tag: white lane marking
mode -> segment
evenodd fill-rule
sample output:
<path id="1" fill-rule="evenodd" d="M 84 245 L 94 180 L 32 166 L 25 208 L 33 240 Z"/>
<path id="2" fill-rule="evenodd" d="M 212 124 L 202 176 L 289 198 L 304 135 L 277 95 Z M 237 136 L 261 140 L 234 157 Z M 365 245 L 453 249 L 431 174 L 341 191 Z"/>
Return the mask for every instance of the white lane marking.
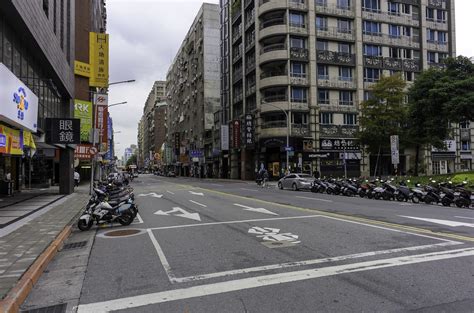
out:
<path id="1" fill-rule="evenodd" d="M 406 216 L 400 216 L 406 218 L 424 221 L 433 223 L 438 224 L 454 227 L 458 227 L 462 226 L 474 228 L 474 224 L 455 221 L 445 220 L 437 219 L 425 218 Z"/>
<path id="2" fill-rule="evenodd" d="M 190 219 L 198 221 L 201 221 L 200 215 L 197 213 L 191 213 L 179 207 L 173 207 L 173 209 L 169 211 L 165 212 L 161 210 L 159 210 L 153 214 L 158 215 L 162 215 L 167 216 L 171 215 L 172 216 L 176 216 Z M 174 214 L 174 215 L 171 213 L 181 213 L 179 214 Z"/>
<path id="3" fill-rule="evenodd" d="M 242 190 L 250 191 L 254 192 L 258 192 L 258 190 L 245 188 L 239 188 Z"/>
<path id="4" fill-rule="evenodd" d="M 22 273 L 17 273 L 19 274 L 14 274 L 0 275 L 0 278 L 9 278 L 18 277 L 22 276 Z"/>
<path id="5" fill-rule="evenodd" d="M 141 218 L 140 214 L 137 213 L 136 219 L 137 217 L 138 221 L 139 222 L 134 222 L 131 224 L 140 224 L 144 223 L 143 219 Z"/>
<path id="6" fill-rule="evenodd" d="M 305 199 L 315 200 L 325 202 L 333 202 L 332 200 L 320 199 L 321 198 L 308 197 L 300 196 L 296 196 L 296 198 L 300 198 Z"/>
<path id="7" fill-rule="evenodd" d="M 275 285 L 343 274 L 359 272 L 407 265 L 465 257 L 469 257 L 474 256 L 474 248 L 466 248 L 464 249 L 452 250 L 400 257 L 340 265 L 321 268 L 281 273 L 247 278 L 179 289 L 165 291 L 137 296 L 94 303 L 79 305 L 77 313 L 96 312 L 102 312 L 127 309 L 179 300 L 219 294 L 262 287 Z"/>
<path id="8" fill-rule="evenodd" d="M 190 194 L 195 195 L 203 196 L 205 195 L 201 192 L 188 191 L 190 192 L 188 193 L 192 193 Z"/>
<path id="9" fill-rule="evenodd" d="M 154 193 L 143 194 L 139 194 L 138 197 L 144 197 L 149 196 L 157 198 L 161 198 L 164 196 L 160 194 L 160 195 L 157 194 L 153 192 Z"/>
<path id="10" fill-rule="evenodd" d="M 174 281 L 179 283 L 203 280 L 215 278 L 255 272 L 274 270 L 303 266 L 334 262 L 375 256 L 389 254 L 412 251 L 425 250 L 433 248 L 460 245 L 464 243 L 458 242 L 444 242 L 442 243 L 434 244 L 392 249 L 367 252 L 347 255 L 302 261 L 284 263 L 272 265 L 263 266 L 232 270 L 186 277 L 175 278 Z"/>
<path id="11" fill-rule="evenodd" d="M 267 214 L 273 215 L 277 215 L 278 216 L 280 214 L 275 213 L 264 208 L 255 208 L 239 204 L 234 203 L 235 206 L 238 206 L 244 208 L 244 210 L 257 212 Z"/>
<path id="12" fill-rule="evenodd" d="M 176 194 L 170 191 L 166 190 L 167 193 L 175 195 L 173 194 Z"/>
<path id="13" fill-rule="evenodd" d="M 474 220 L 474 218 L 470 217 L 455 216 L 454 215 L 455 218 L 470 219 Z"/>
<path id="14" fill-rule="evenodd" d="M 409 203 L 399 203 L 400 206 L 412 206 L 415 204 Z"/>
<path id="15" fill-rule="evenodd" d="M 251 222 L 268 221 L 281 220 L 296 219 L 307 218 L 318 217 L 322 215 L 308 215 L 306 216 L 285 217 L 277 218 L 253 219 L 245 220 L 230 221 L 220 222 L 214 222 L 198 224 L 189 224 L 183 225 L 167 226 L 150 228 L 148 229 L 155 230 L 162 230 L 166 229 L 183 228 L 200 226 L 204 226 L 219 225 L 224 224 L 245 223 Z"/>
<path id="16" fill-rule="evenodd" d="M 223 187 L 225 185 L 215 183 L 211 183 L 211 185 Z"/>
<path id="17" fill-rule="evenodd" d="M 198 202 L 192 200 L 188 200 L 191 202 L 195 204 L 203 207 L 207 207 L 207 205 L 202 204 Z"/>
<path id="18" fill-rule="evenodd" d="M 172 273 L 171 268 L 167 259 L 161 247 L 150 229 L 147 229 L 147 231 L 156 251 L 165 271 L 170 281 L 175 278 L 174 274 Z"/>

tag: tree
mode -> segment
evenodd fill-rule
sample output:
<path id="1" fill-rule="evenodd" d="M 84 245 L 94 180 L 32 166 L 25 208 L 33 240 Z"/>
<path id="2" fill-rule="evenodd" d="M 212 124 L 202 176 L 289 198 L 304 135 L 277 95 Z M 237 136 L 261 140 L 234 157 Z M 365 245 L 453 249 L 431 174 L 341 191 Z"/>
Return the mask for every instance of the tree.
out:
<path id="1" fill-rule="evenodd" d="M 137 156 L 138 155 L 134 154 L 127 160 L 126 165 L 127 167 L 133 164 L 135 164 L 136 166 L 137 162 Z"/>
<path id="2" fill-rule="evenodd" d="M 420 150 L 423 145 L 431 145 L 440 148 L 443 146 L 443 141 L 448 137 L 448 112 L 446 112 L 443 99 L 432 98 L 431 94 L 433 89 L 437 82 L 441 80 L 445 74 L 443 70 L 433 68 L 420 74 L 408 92 L 409 99 L 408 120 L 408 141 L 415 145 L 415 162 L 414 175 L 418 177 Z"/>
<path id="3" fill-rule="evenodd" d="M 376 83 L 372 89 L 372 97 L 361 103 L 360 129 L 357 136 L 361 144 L 364 145 L 369 152 L 381 156 L 382 152 L 390 147 L 390 135 L 398 135 L 401 143 L 404 141 L 406 130 L 407 105 L 403 102 L 406 94 L 404 90 L 407 83 L 398 75 L 388 77 L 383 77 Z"/>

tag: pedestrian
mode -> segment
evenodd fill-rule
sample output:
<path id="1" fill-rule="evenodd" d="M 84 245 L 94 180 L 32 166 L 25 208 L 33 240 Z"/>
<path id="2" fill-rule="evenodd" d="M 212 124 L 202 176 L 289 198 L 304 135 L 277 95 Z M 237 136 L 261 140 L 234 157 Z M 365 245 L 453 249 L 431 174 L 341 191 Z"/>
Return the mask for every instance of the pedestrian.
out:
<path id="1" fill-rule="evenodd" d="M 79 185 L 80 179 L 80 175 L 75 169 L 74 173 L 74 177 L 75 187 L 78 187 Z"/>
<path id="2" fill-rule="evenodd" d="M 314 171 L 314 177 L 315 179 L 319 179 L 320 178 L 320 174 L 318 170 Z"/>

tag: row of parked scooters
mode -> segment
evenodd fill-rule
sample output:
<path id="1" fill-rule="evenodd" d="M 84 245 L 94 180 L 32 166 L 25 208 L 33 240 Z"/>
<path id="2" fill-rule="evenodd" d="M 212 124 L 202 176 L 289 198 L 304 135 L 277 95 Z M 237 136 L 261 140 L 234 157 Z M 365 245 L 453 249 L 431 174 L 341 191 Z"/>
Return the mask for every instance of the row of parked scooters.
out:
<path id="1" fill-rule="evenodd" d="M 90 229 L 95 222 L 97 225 L 109 223 L 117 222 L 125 226 L 130 225 L 133 221 L 138 213 L 138 208 L 135 202 L 133 188 L 114 178 L 109 176 L 108 182 L 100 182 L 94 185 L 91 197 L 78 221 L 78 228 L 82 231 Z"/>
<path id="2" fill-rule="evenodd" d="M 385 181 L 377 180 L 372 181 L 364 180 L 357 180 L 315 179 L 310 190 L 313 192 L 350 196 L 359 196 L 363 198 L 376 199 L 404 201 L 410 201 L 414 203 L 423 202 L 427 204 L 436 204 L 440 203 L 444 206 L 450 206 L 453 204 L 461 208 L 470 208 L 473 202 L 473 196 L 471 191 L 466 188 L 467 182 L 455 185 L 451 182 L 440 182 L 433 181 L 428 185 L 423 185 L 418 184 L 414 187 L 408 187 L 406 183 L 402 181 L 397 187 L 392 180 Z"/>

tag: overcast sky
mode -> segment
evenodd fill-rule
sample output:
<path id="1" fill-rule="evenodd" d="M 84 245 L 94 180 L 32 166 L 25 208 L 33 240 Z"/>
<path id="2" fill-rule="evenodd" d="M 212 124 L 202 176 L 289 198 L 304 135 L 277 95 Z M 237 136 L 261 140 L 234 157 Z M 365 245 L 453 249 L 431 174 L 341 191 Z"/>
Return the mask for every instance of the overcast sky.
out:
<path id="1" fill-rule="evenodd" d="M 107 31 L 110 35 L 110 82 L 135 79 L 135 83 L 116 85 L 110 87 L 110 104 L 127 101 L 127 104 L 115 106 L 110 109 L 114 124 L 115 136 L 116 155 L 120 158 L 123 154 L 125 148 L 137 142 L 137 132 L 138 122 L 142 114 L 145 101 L 150 91 L 154 81 L 166 79 L 166 73 L 194 18 L 203 2 L 218 4 L 219 0 L 107 0 L 107 6 L 108 22 Z M 472 12 L 474 12 L 474 0 L 455 0 L 456 12 L 457 44 L 457 54 L 472 57 L 474 53 Z"/>

